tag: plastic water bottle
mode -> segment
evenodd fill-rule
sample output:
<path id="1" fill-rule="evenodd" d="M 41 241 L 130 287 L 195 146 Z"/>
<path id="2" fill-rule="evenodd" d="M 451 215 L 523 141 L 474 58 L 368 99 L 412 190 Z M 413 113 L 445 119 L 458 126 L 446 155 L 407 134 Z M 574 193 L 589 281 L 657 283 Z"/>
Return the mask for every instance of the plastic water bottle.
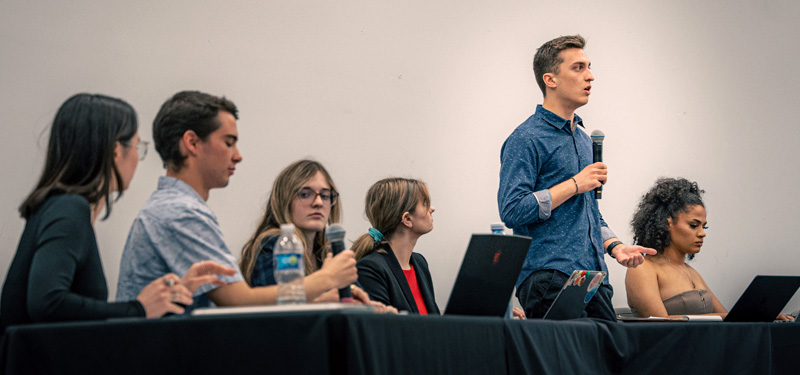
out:
<path id="1" fill-rule="evenodd" d="M 490 225 L 492 234 L 500 235 L 504 235 L 505 227 L 503 223 L 493 223 Z M 513 312 L 512 314 L 513 304 L 513 297 L 514 295 L 512 291 L 512 296 L 510 300 L 505 314 L 505 319 L 509 319 L 513 318 Z"/>
<path id="2" fill-rule="evenodd" d="M 492 223 L 491 226 L 491 233 L 494 234 L 498 234 L 503 235 L 504 233 L 505 227 L 503 223 Z"/>
<path id="3" fill-rule="evenodd" d="M 305 274 L 304 259 L 304 247 L 295 234 L 295 228 L 293 224 L 283 224 L 280 226 L 281 234 L 274 249 L 274 275 L 278 286 L 277 291 L 277 304 L 301 304 L 306 302 L 306 296 L 303 283 Z"/>

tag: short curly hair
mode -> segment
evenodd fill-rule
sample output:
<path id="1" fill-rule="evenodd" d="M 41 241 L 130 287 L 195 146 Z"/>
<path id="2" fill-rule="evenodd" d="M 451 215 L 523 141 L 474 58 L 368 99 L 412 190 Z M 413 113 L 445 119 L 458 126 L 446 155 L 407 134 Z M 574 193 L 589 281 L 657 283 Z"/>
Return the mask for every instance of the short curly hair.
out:
<path id="1" fill-rule="evenodd" d="M 668 218 L 675 220 L 680 212 L 687 212 L 689 207 L 697 205 L 705 207 L 701 197 L 704 191 L 699 189 L 697 183 L 683 178 L 659 178 L 654 185 L 641 199 L 631 222 L 634 235 L 633 240 L 635 244 L 655 249 L 660 255 L 670 244 L 670 235 Z M 689 254 L 689 259 L 694 258 L 693 254 Z"/>

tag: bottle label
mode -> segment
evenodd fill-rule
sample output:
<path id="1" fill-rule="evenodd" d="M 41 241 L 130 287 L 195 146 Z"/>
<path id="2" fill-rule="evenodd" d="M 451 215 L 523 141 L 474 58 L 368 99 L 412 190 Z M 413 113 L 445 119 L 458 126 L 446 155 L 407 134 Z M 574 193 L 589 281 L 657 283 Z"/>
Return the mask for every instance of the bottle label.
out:
<path id="1" fill-rule="evenodd" d="M 297 270 L 302 260 L 299 254 L 275 254 L 275 258 L 276 262 L 275 269 L 276 271 L 287 270 Z"/>

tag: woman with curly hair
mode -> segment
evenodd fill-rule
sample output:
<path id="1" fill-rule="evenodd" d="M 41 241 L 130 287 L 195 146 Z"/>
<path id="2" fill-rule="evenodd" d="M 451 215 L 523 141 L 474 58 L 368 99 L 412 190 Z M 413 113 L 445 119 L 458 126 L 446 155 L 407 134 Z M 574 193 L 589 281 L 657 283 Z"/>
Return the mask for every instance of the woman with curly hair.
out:
<path id="1" fill-rule="evenodd" d="M 707 227 L 706 212 L 701 196 L 705 192 L 699 189 L 696 183 L 682 178 L 659 178 L 652 189 L 643 196 L 631 223 L 634 231 L 634 242 L 639 245 L 655 249 L 658 255 L 648 257 L 638 268 L 628 268 L 625 281 L 629 306 L 640 316 L 673 317 L 704 314 L 726 316 L 728 312 L 717 299 L 699 273 L 685 262 L 687 258 L 691 260 L 700 250 L 704 242 Z M 780 313 L 777 320 L 792 320 L 793 318 Z"/>
<path id="2" fill-rule="evenodd" d="M 696 183 L 682 178 L 659 178 L 652 189 L 643 196 L 631 223 L 634 231 L 634 242 L 639 245 L 652 248 L 657 251 L 657 255 L 646 258 L 641 266 L 627 270 L 625 286 L 629 305 L 639 316 L 678 317 L 689 314 L 713 314 L 725 317 L 727 311 L 718 300 L 698 272 L 686 263 L 686 259 L 692 259 L 700 251 L 706 236 L 706 212 L 701 196 L 704 191 L 699 189 Z"/>

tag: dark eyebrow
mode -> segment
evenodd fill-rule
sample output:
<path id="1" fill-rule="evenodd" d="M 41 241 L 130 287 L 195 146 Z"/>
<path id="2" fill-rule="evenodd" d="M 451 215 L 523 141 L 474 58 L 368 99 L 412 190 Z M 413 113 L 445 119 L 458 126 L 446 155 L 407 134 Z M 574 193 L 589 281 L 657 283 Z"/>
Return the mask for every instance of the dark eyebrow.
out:
<path id="1" fill-rule="evenodd" d="M 319 192 L 330 192 L 334 191 L 333 189 L 329 188 L 323 188 L 319 190 L 321 191 Z M 308 186 L 303 186 L 301 189 L 301 190 L 306 189 L 314 191 L 314 189 Z"/>
<path id="2" fill-rule="evenodd" d="M 573 63 L 573 66 L 577 66 L 582 67 L 587 66 L 590 68 L 591 67 L 591 63 L 588 63 L 588 66 L 587 63 L 583 61 L 578 61 Z"/>
<path id="3" fill-rule="evenodd" d="M 225 138 L 233 141 L 234 143 L 238 141 L 238 137 L 235 135 L 229 135 L 231 134 L 223 136 L 225 137 Z"/>

